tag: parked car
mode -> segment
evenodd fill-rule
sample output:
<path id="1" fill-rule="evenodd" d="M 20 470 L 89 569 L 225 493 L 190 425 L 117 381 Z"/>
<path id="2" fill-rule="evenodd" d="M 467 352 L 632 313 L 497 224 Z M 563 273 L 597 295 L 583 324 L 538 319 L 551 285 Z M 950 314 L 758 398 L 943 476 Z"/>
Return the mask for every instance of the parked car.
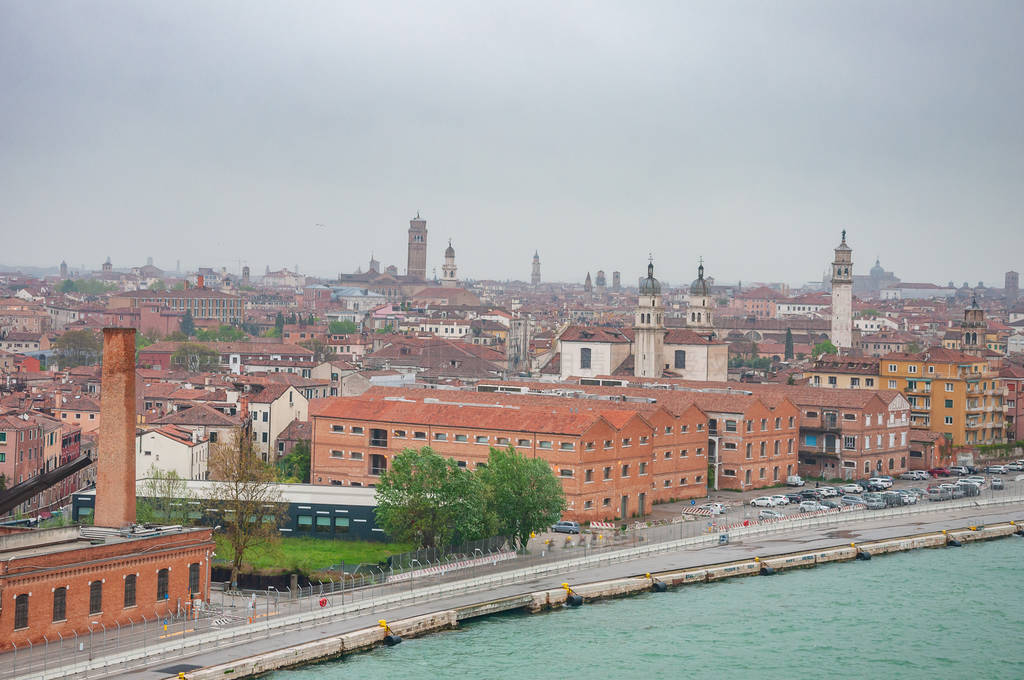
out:
<path id="1" fill-rule="evenodd" d="M 887 489 L 892 487 L 893 483 L 892 479 L 887 477 L 872 477 L 869 481 L 877 487 L 881 487 L 883 489 Z"/>
<path id="2" fill-rule="evenodd" d="M 786 482 L 787 486 L 795 486 L 797 487 L 804 486 L 805 483 L 799 475 L 791 475 L 787 477 Z"/>
<path id="3" fill-rule="evenodd" d="M 895 492 L 903 497 L 904 505 L 912 505 L 916 504 L 918 500 L 918 496 L 917 494 L 905 489 L 902 489 Z"/>
<path id="4" fill-rule="evenodd" d="M 705 510 L 709 510 L 713 515 L 717 515 L 727 513 L 728 507 L 722 503 L 716 502 L 710 502 L 698 506 L 699 509 Z"/>
<path id="5" fill-rule="evenodd" d="M 902 480 L 917 480 L 918 478 L 914 471 L 908 471 L 900 474 L 898 477 Z"/>
<path id="6" fill-rule="evenodd" d="M 937 467 L 928 470 L 928 473 L 933 477 L 946 477 L 951 476 L 950 469 L 943 467 Z"/>
<path id="7" fill-rule="evenodd" d="M 861 497 L 849 495 L 845 495 L 840 498 L 840 502 L 846 506 L 850 506 L 860 508 L 866 507 L 866 504 Z"/>
<path id="8" fill-rule="evenodd" d="M 991 488 L 993 491 L 998 490 L 1004 490 L 1004 483 L 1002 479 L 997 478 L 992 480 Z M 980 489 L 979 492 L 980 494 Z"/>
<path id="9" fill-rule="evenodd" d="M 905 490 L 912 493 L 913 493 L 920 498 L 924 498 L 928 494 L 927 490 L 919 487 L 910 487 Z"/>
<path id="10" fill-rule="evenodd" d="M 821 495 L 825 498 L 832 498 L 840 496 L 839 490 L 832 486 L 826 486 L 819 489 Z"/>
<path id="11" fill-rule="evenodd" d="M 788 505 L 790 501 L 785 495 L 772 495 L 771 498 L 774 502 L 776 506 L 781 506 Z"/>
<path id="12" fill-rule="evenodd" d="M 820 505 L 827 509 L 839 509 L 842 505 L 839 501 L 833 500 L 820 500 Z"/>
<path id="13" fill-rule="evenodd" d="M 806 499 L 798 493 L 786 493 L 785 496 L 791 504 L 798 504 L 802 502 Z"/>
<path id="14" fill-rule="evenodd" d="M 866 506 L 869 510 L 883 509 L 886 507 L 886 503 L 880 494 L 872 493 L 864 494 L 863 499 Z"/>
<path id="15" fill-rule="evenodd" d="M 758 520 L 773 519 L 780 519 L 785 516 L 782 513 L 775 510 L 765 509 L 761 509 L 758 514 Z"/>
<path id="16" fill-rule="evenodd" d="M 1024 463 L 1019 461 L 1009 463 L 1006 467 L 1011 471 L 1024 471 Z"/>
<path id="17" fill-rule="evenodd" d="M 823 497 L 819 489 L 804 489 L 799 492 L 799 495 L 805 500 L 819 500 Z"/>
<path id="18" fill-rule="evenodd" d="M 978 496 L 981 492 L 981 486 L 975 483 L 961 478 L 955 486 L 967 497 Z"/>
<path id="19" fill-rule="evenodd" d="M 984 477 L 978 476 L 965 477 L 964 480 L 978 485 L 979 487 L 984 488 L 987 481 Z"/>
<path id="20" fill-rule="evenodd" d="M 799 506 L 799 510 L 801 513 L 812 512 L 817 512 L 826 508 L 820 503 L 816 501 L 802 501 Z"/>
<path id="21" fill-rule="evenodd" d="M 886 491 L 881 494 L 881 497 L 886 507 L 900 507 L 904 505 L 908 505 L 910 503 L 905 502 L 903 495 L 893 491 Z"/>
<path id="22" fill-rule="evenodd" d="M 970 474 L 966 466 L 955 465 L 949 467 L 950 472 L 956 475 L 965 476 Z"/>
<path id="23" fill-rule="evenodd" d="M 755 498 L 750 501 L 750 506 L 761 507 L 766 507 L 768 508 L 773 507 L 776 505 L 774 500 L 769 496 L 764 496 Z"/>
<path id="24" fill-rule="evenodd" d="M 991 474 L 1008 474 L 1009 470 L 1006 465 L 991 465 L 985 468 L 985 472 Z"/>
<path id="25" fill-rule="evenodd" d="M 844 494 L 862 494 L 864 490 L 859 484 L 851 483 L 840 487 L 840 491 Z"/>
<path id="26" fill-rule="evenodd" d="M 579 534 L 580 532 L 580 523 L 573 521 L 567 521 L 564 520 L 557 522 L 551 527 L 551 531 L 556 533 Z"/>
<path id="27" fill-rule="evenodd" d="M 951 491 L 937 487 L 928 488 L 928 493 L 927 497 L 929 501 L 936 501 L 951 500 Z"/>

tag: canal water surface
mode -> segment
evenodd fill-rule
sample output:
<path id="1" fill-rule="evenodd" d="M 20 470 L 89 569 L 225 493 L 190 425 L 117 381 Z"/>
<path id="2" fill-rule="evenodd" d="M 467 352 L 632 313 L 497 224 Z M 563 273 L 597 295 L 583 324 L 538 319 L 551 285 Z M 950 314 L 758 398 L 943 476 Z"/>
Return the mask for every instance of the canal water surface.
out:
<path id="1" fill-rule="evenodd" d="M 323 664 L 271 674 L 273 680 L 339 679 L 498 678 L 565 680 L 575 678 L 884 678 L 1024 678 L 1024 540 L 1016 536 L 961 548 L 933 549 L 877 557 L 868 562 L 849 562 L 784 573 L 688 586 L 669 592 L 601 602 L 538 615 L 507 614 L 469 622 L 456 630 L 435 634 Z"/>

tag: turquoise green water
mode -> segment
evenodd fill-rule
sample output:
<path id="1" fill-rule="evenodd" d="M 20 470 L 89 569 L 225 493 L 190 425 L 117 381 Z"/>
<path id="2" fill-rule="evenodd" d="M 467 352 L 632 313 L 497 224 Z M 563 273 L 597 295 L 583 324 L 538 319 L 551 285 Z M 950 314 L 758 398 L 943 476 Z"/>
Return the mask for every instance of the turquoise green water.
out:
<path id="1" fill-rule="evenodd" d="M 339 679 L 492 678 L 540 679 L 599 678 L 870 678 L 874 679 L 957 678 L 1024 678 L 1024 568 L 1024 539 L 1013 537 L 956 549 L 934 549 L 877 557 L 869 562 L 851 562 L 758 577 L 689 586 L 670 592 L 601 602 L 539 615 L 511 614 L 473 621 L 456 631 L 444 632 L 320 665 L 270 675 L 275 680 Z"/>

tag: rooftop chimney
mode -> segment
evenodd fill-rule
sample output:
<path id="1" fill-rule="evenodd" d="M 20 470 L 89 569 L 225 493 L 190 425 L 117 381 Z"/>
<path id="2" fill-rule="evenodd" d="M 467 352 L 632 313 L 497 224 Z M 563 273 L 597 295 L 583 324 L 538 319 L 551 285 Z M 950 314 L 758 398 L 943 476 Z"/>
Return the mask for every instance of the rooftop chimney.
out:
<path id="1" fill-rule="evenodd" d="M 136 520 L 135 455 L 135 328 L 104 328 L 100 424 L 96 490 L 95 526 L 121 528 L 132 525 Z"/>

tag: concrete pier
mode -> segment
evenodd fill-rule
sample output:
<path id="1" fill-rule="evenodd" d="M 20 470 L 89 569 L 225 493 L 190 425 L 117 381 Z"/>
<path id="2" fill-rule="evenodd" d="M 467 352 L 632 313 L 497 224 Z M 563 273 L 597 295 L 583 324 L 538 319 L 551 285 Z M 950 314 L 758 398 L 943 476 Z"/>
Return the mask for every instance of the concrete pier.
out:
<path id="1" fill-rule="evenodd" d="M 951 538 L 964 543 L 1012 536 L 1020 527 L 1009 522 L 1001 522 L 987 526 L 977 526 L 902 536 L 739 560 L 702 566 L 592 582 L 570 584 L 572 591 L 587 601 L 619 597 L 650 591 L 655 580 L 675 587 L 759 574 L 762 566 L 778 571 L 812 567 L 820 564 L 855 560 L 859 552 L 876 555 L 928 548 L 944 547 Z M 324 661 L 348 654 L 371 649 L 382 644 L 386 633 L 381 625 L 356 630 L 191 671 L 185 675 L 190 680 L 211 680 L 215 678 L 250 678 L 270 671 Z M 404 638 L 411 638 L 433 632 L 456 628 L 461 621 L 507 611 L 537 612 L 560 608 L 565 605 L 569 592 L 564 588 L 550 588 L 387 622 L 391 632 Z"/>

